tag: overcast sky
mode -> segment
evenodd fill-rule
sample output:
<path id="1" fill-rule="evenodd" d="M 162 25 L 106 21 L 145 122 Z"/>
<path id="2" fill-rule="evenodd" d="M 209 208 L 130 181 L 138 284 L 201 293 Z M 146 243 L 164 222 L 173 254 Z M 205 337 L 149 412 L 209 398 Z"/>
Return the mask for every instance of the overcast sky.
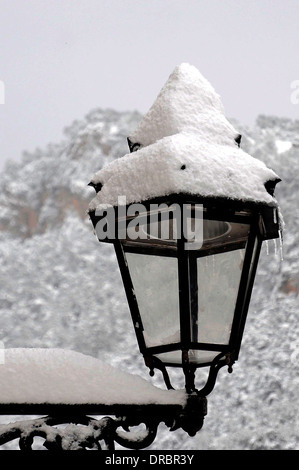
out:
<path id="1" fill-rule="evenodd" d="M 259 113 L 299 119 L 299 105 L 291 102 L 291 83 L 299 79 L 299 0 L 0 0 L 0 170 L 7 159 L 19 160 L 23 150 L 32 151 L 37 147 L 45 147 L 48 142 L 59 142 L 62 137 L 62 129 L 77 119 L 81 119 L 92 109 L 98 107 L 119 110 L 138 110 L 143 113 L 147 111 L 176 65 L 186 61 L 195 66 L 211 83 L 222 98 L 227 117 L 233 117 L 246 124 L 252 124 Z M 1 103 L 1 83 L 5 88 L 5 104 Z"/>

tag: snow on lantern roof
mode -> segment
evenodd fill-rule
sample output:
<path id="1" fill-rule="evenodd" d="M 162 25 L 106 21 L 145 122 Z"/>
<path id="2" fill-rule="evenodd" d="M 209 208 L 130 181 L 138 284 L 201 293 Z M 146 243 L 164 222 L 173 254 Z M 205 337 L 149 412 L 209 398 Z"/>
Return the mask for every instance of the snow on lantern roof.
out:
<path id="1" fill-rule="evenodd" d="M 185 63 L 175 68 L 150 109 L 138 125 L 136 130 L 129 137 L 130 142 L 139 144 L 143 147 L 151 144 L 164 137 L 186 131 L 195 133 L 214 142 L 223 143 L 234 145 L 234 138 L 238 137 L 238 133 L 229 122 L 225 119 L 223 106 L 220 97 L 215 91 L 211 84 L 205 79 L 195 67 Z"/>
<path id="2" fill-rule="evenodd" d="M 275 205 L 276 201 L 268 189 L 280 180 L 278 176 L 262 162 L 243 151 L 237 144 L 240 135 L 226 119 L 220 98 L 206 79 L 192 65 L 182 64 L 175 69 L 162 89 L 154 104 L 128 139 L 131 149 L 135 145 L 138 150 L 114 161 L 95 174 L 90 184 L 100 189 L 89 205 L 89 211 L 118 205 L 120 196 L 125 197 L 126 204 L 140 202 L 173 194 L 183 193 L 196 196 L 226 198 Z"/>
<path id="3" fill-rule="evenodd" d="M 5 360 L 0 366 L 0 404 L 14 403 L 43 404 L 99 404 L 103 405 L 124 404 L 165 404 L 184 405 L 186 401 L 186 395 L 184 390 L 171 391 L 159 389 L 140 377 L 118 370 L 107 364 L 93 357 L 69 350 L 57 349 L 29 348 L 4 349 Z"/>

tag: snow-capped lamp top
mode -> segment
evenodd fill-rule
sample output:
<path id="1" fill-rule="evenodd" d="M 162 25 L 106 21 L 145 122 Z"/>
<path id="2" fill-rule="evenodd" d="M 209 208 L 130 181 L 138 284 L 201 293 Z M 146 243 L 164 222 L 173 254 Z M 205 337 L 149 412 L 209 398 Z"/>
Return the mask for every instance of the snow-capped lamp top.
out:
<path id="1" fill-rule="evenodd" d="M 222 198 L 266 204 L 277 208 L 277 203 L 273 195 L 275 186 L 280 178 L 262 162 L 243 151 L 239 146 L 241 136 L 225 117 L 220 97 L 209 83 L 194 66 L 185 63 L 175 68 L 153 105 L 132 134 L 128 138 L 131 153 L 114 161 L 95 174 L 90 184 L 95 187 L 97 194 L 88 207 L 90 212 L 119 204 L 119 197 L 123 196 L 128 204 L 180 193 L 196 196 Z"/>
<path id="2" fill-rule="evenodd" d="M 213 143 L 228 144 L 234 143 L 234 139 L 240 136 L 230 123 L 225 119 L 223 106 L 220 97 L 211 85 L 200 73 L 195 67 L 185 63 L 175 68 L 173 72 L 159 94 L 153 105 L 141 121 L 137 128 L 128 138 L 131 147 L 137 144 L 137 146 L 144 147 L 154 143 L 164 137 L 174 135 L 181 132 L 194 133 L 198 136 Z"/>

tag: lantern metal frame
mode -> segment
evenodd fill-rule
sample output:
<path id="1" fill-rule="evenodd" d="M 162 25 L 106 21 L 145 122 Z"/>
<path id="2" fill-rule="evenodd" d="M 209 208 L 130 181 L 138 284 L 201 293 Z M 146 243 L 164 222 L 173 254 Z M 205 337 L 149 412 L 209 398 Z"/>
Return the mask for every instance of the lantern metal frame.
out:
<path id="1" fill-rule="evenodd" d="M 194 275 L 192 264 L 197 257 L 211 255 L 215 252 L 211 246 L 208 251 L 185 250 L 186 239 L 181 231 L 181 236 L 177 241 L 177 250 L 175 254 L 169 248 L 153 244 L 120 239 L 116 237 L 99 241 L 109 242 L 113 244 L 117 258 L 131 314 L 139 349 L 152 376 L 156 368 L 162 372 L 165 383 L 168 389 L 173 388 L 167 371 L 167 367 L 182 367 L 185 377 L 185 385 L 187 393 L 195 393 L 199 396 L 204 397 L 213 390 L 218 372 L 226 364 L 230 373 L 234 363 L 238 358 L 260 253 L 262 241 L 279 237 L 280 226 L 277 207 L 259 203 L 212 197 L 191 196 L 187 194 L 175 194 L 162 198 L 155 198 L 141 203 L 145 206 L 147 211 L 145 217 L 149 216 L 151 204 L 162 204 L 170 205 L 177 204 L 182 208 L 184 204 L 192 205 L 201 204 L 205 208 L 203 217 L 207 219 L 235 223 L 246 224 L 250 227 L 248 238 L 243 247 L 246 245 L 245 256 L 240 280 L 229 343 L 227 345 L 195 342 L 190 340 L 191 298 L 190 277 Z M 142 254 L 157 254 L 177 257 L 178 261 L 180 333 L 180 341 L 176 343 L 147 347 L 142 332 L 142 320 L 129 269 L 126 259 L 126 252 L 130 252 Z M 212 361 L 198 364 L 191 361 L 188 353 L 191 350 L 214 351 L 218 353 Z M 178 364 L 169 363 L 161 360 L 155 355 L 176 350 L 182 350 L 182 362 Z M 195 385 L 195 370 L 204 367 L 209 367 L 208 379 L 202 389 L 198 390 Z M 102 216 L 96 215 L 96 211 L 91 211 L 89 215 L 95 228 Z M 118 207 L 114 207 L 116 214 L 115 224 L 119 223 L 118 214 L 125 212 Z M 130 217 L 126 218 L 126 225 L 130 222 Z M 271 190 L 276 185 L 272 183 Z M 117 235 L 117 229 L 112 232 Z"/>

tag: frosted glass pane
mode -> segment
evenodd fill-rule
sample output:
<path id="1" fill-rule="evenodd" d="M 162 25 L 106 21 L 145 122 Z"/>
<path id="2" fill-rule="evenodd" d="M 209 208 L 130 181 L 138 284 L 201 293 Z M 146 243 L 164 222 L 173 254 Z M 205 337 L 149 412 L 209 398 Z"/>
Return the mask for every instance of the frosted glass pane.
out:
<path id="1" fill-rule="evenodd" d="M 178 284 L 177 259 L 175 258 L 138 254 L 126 253 L 127 260 L 135 293 L 141 316 L 144 329 L 144 338 L 148 347 L 172 343 L 180 342 Z"/>
<path id="2" fill-rule="evenodd" d="M 235 307 L 243 264 L 245 249 L 240 250 L 236 250 L 225 253 L 221 253 L 208 257 L 198 258 L 197 263 L 198 298 L 197 341 L 200 342 L 222 344 L 228 344 L 230 336 Z"/>
<path id="3" fill-rule="evenodd" d="M 221 352 L 219 351 L 207 351 L 193 350 L 189 350 L 189 359 L 190 363 L 198 364 L 202 364 L 211 363 L 216 356 Z M 165 363 L 180 365 L 182 364 L 182 355 L 181 351 L 173 351 L 154 355 Z"/>

